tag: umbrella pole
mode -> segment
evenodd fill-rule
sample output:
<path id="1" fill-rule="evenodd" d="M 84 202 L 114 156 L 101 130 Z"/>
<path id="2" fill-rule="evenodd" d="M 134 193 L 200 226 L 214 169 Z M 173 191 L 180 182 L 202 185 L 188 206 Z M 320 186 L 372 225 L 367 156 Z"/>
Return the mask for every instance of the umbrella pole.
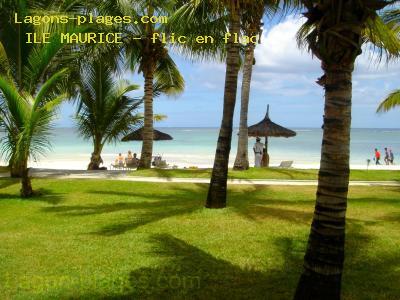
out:
<path id="1" fill-rule="evenodd" d="M 268 145 L 268 138 L 266 135 L 265 140 L 265 152 L 263 154 L 262 163 L 263 161 L 262 167 L 269 167 L 269 162 Z"/>

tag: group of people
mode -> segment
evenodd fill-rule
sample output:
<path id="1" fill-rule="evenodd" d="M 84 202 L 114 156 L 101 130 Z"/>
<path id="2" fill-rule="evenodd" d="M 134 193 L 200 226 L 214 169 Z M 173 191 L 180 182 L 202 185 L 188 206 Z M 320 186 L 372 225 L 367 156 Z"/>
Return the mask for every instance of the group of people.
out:
<path id="1" fill-rule="evenodd" d="M 137 167 L 139 163 L 139 159 L 137 158 L 137 154 L 135 153 L 134 152 L 132 156 L 132 152 L 129 150 L 126 159 L 120 152 L 118 155 L 116 159 L 115 160 L 115 165 L 119 167 L 125 167 L 130 166 Z"/>
<path id="2" fill-rule="evenodd" d="M 394 163 L 394 155 L 392 149 L 385 148 L 384 147 L 385 153 L 384 161 L 386 165 L 393 165 Z M 375 151 L 374 160 L 376 165 L 381 165 L 380 159 L 381 161 L 381 155 L 380 151 L 376 148 L 375 147 Z"/>

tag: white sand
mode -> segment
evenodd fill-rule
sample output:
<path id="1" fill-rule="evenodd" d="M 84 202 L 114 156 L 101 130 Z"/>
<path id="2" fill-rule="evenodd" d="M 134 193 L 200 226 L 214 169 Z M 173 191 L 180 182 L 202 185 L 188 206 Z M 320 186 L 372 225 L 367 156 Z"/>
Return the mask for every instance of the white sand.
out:
<path id="1" fill-rule="evenodd" d="M 32 162 L 28 165 L 33 168 L 52 169 L 82 170 L 85 170 L 89 162 L 85 160 L 58 159 L 55 160 L 50 159 L 46 160 L 42 160 L 38 162 Z M 212 168 L 212 164 L 190 164 L 183 162 L 179 162 L 175 163 L 172 161 L 167 160 L 167 163 L 171 166 L 175 165 L 181 168 L 193 166 L 200 168 Z M 368 169 L 371 170 L 400 170 L 400 165 L 377 165 L 370 165 Z M 303 169 L 318 169 L 320 164 L 298 164 L 294 163 L 292 168 Z M 351 169 L 366 170 L 368 166 L 364 165 L 351 164 Z M 106 160 L 104 166 L 109 168 L 112 162 Z M 278 167 L 280 163 L 272 163 L 271 166 L 274 167 Z M 233 165 L 231 162 L 231 166 Z"/>

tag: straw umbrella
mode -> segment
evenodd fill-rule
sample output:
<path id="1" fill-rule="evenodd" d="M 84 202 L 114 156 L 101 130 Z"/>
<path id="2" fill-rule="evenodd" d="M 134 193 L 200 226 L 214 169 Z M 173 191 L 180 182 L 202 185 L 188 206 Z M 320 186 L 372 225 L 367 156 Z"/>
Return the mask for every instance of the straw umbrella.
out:
<path id="1" fill-rule="evenodd" d="M 266 115 L 264 119 L 258 123 L 249 127 L 248 128 L 248 136 L 257 137 L 265 137 L 265 152 L 263 155 L 263 161 L 265 157 L 266 164 L 263 166 L 268 167 L 269 165 L 268 142 L 268 137 L 283 137 L 287 138 L 296 136 L 296 132 L 281 126 L 271 121 L 269 115 L 269 104 L 267 107 L 267 111 Z"/>
<path id="2" fill-rule="evenodd" d="M 141 128 L 129 134 L 122 138 L 123 143 L 124 142 L 131 141 L 139 141 L 143 140 L 143 128 Z M 153 136 L 153 140 L 155 141 L 168 140 L 173 140 L 172 136 L 170 136 L 170 135 L 157 130 L 154 130 Z"/>

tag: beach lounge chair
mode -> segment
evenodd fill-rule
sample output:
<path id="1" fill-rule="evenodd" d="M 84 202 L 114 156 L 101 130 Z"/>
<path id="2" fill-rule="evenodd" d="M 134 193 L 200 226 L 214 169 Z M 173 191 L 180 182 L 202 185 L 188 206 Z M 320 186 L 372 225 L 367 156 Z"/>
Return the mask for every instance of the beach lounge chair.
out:
<path id="1" fill-rule="evenodd" d="M 165 160 L 162 160 L 162 158 L 159 154 L 158 156 L 155 156 L 153 161 L 152 164 L 155 168 L 167 168 L 168 166 L 168 165 Z"/>
<path id="2" fill-rule="evenodd" d="M 126 169 L 126 166 L 123 164 L 111 164 L 110 166 L 110 170 L 114 169 L 115 170 L 122 170 Z"/>
<path id="3" fill-rule="evenodd" d="M 293 164 L 293 161 L 282 161 L 279 166 L 279 168 L 291 168 Z"/>
<path id="4" fill-rule="evenodd" d="M 137 159 L 130 159 L 132 160 L 128 160 L 126 163 L 126 168 L 129 169 L 135 169 L 137 168 L 139 164 L 139 160 Z"/>

